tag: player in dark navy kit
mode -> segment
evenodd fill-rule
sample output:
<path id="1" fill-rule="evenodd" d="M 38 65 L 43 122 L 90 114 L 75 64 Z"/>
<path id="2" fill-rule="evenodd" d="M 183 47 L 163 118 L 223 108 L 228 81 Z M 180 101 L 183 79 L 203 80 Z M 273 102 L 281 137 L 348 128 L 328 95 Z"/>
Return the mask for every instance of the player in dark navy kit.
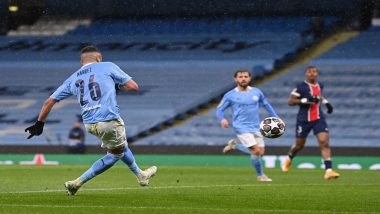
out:
<path id="1" fill-rule="evenodd" d="M 331 151 L 329 145 L 329 137 L 328 126 L 326 122 L 325 117 L 322 111 L 321 104 L 325 104 L 328 114 L 333 113 L 333 107 L 323 95 L 323 85 L 317 81 L 319 74 L 318 69 L 314 66 L 308 66 L 305 71 L 305 76 L 306 80 L 298 85 L 291 93 L 287 103 L 291 106 L 299 105 L 299 111 L 297 116 L 296 133 L 296 141 L 290 150 L 282 165 L 282 171 L 286 172 L 290 169 L 292 160 L 300 150 L 302 150 L 306 142 L 307 137 L 312 129 L 314 134 L 315 135 L 320 146 L 322 158 L 323 158 L 326 171 L 324 177 L 327 180 L 337 178 L 341 175 L 332 170 Z"/>

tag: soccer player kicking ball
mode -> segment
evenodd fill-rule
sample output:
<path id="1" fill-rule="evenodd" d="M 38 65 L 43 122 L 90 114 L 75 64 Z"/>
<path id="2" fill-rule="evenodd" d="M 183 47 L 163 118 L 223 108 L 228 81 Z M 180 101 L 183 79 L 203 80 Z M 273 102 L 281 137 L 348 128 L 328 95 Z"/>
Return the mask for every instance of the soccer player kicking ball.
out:
<path id="1" fill-rule="evenodd" d="M 324 159 L 325 171 L 324 177 L 326 180 L 338 178 L 340 174 L 332 170 L 331 151 L 329 145 L 329 136 L 328 127 L 323 113 L 321 107 L 321 103 L 326 105 L 328 114 L 333 113 L 333 107 L 322 95 L 323 85 L 317 81 L 319 74 L 318 69 L 314 66 L 308 66 L 305 71 L 305 76 L 306 80 L 298 85 L 291 93 L 287 103 L 291 106 L 299 105 L 299 109 L 297 117 L 296 132 L 296 142 L 291 148 L 286 158 L 283 163 L 282 168 L 282 172 L 288 172 L 291 166 L 292 160 L 300 150 L 302 150 L 306 142 L 306 138 L 312 129 L 314 134 L 315 135 L 320 146 L 322 158 Z"/>
<path id="2" fill-rule="evenodd" d="M 224 115 L 224 111 L 228 108 L 232 108 L 232 124 L 234 129 L 241 144 L 236 142 L 235 140 L 230 140 L 227 145 L 223 150 L 223 154 L 235 149 L 236 149 L 251 156 L 251 163 L 257 174 L 257 181 L 262 182 L 270 182 L 273 180 L 264 174 L 261 162 L 261 156 L 263 156 L 265 151 L 265 146 L 263 137 L 259 130 L 260 119 L 259 118 L 259 106 L 261 103 L 271 116 L 278 117 L 278 116 L 272 107 L 267 101 L 261 90 L 257 88 L 249 86 L 251 79 L 251 73 L 247 70 L 237 70 L 234 75 L 234 79 L 237 85 L 235 88 L 225 94 L 217 109 L 216 113 L 222 128 L 229 128 L 229 122 Z"/>
<path id="3" fill-rule="evenodd" d="M 111 167 L 119 160 L 123 161 L 136 176 L 138 181 L 141 186 L 147 186 L 151 177 L 156 173 L 157 167 L 153 166 L 143 171 L 139 168 L 131 151 L 128 146 L 124 123 L 119 114 L 119 109 L 116 99 L 115 83 L 120 89 L 138 91 L 138 85 L 130 76 L 125 73 L 117 66 L 110 62 L 102 62 L 102 55 L 96 47 L 92 46 L 88 46 L 83 48 L 80 55 L 82 67 L 70 76 L 44 103 L 40 112 L 37 122 L 24 130 L 30 133 L 29 139 L 34 136 L 38 136 L 43 132 L 44 122 L 54 105 L 58 102 L 73 95 L 76 96 L 82 110 L 82 116 L 85 127 L 88 132 L 98 137 L 102 142 L 101 147 L 107 149 L 107 154 L 96 162 L 85 172 L 81 176 L 74 180 L 65 182 L 65 187 L 69 195 L 75 195 L 78 190 L 82 185 Z"/>

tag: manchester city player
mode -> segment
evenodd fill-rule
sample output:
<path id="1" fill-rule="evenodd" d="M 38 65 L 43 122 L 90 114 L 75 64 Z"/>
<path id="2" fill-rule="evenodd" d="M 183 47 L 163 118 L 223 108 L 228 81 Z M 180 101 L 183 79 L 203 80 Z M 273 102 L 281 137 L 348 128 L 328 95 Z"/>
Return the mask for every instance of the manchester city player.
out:
<path id="1" fill-rule="evenodd" d="M 49 113 L 55 104 L 60 101 L 73 95 L 76 96 L 82 110 L 82 116 L 85 127 L 88 132 L 98 137 L 102 142 L 101 147 L 107 149 L 107 154 L 103 157 L 95 162 L 89 169 L 76 179 L 71 181 L 67 181 L 64 185 L 69 195 L 75 195 L 78 189 L 86 182 L 105 171 L 114 165 L 118 160 L 122 160 L 136 176 L 138 181 L 141 186 L 148 186 L 150 178 L 156 173 L 157 167 L 153 166 L 143 171 L 138 166 L 131 151 L 128 146 L 124 123 L 119 114 L 119 107 L 116 100 L 116 94 L 115 83 L 120 89 L 138 91 L 138 84 L 128 75 L 121 70 L 118 66 L 110 62 L 102 62 L 102 55 L 96 47 L 92 46 L 88 46 L 83 48 L 80 55 L 82 67 L 71 75 L 44 103 L 36 123 L 26 129 L 30 134 L 29 138 L 40 135 L 43 131 L 44 123 Z"/>
<path id="2" fill-rule="evenodd" d="M 333 113 L 333 107 L 323 95 L 323 85 L 319 82 L 317 80 L 319 73 L 318 69 L 314 66 L 308 66 L 305 71 L 305 81 L 297 85 L 297 86 L 291 93 L 287 103 L 291 106 L 299 105 L 299 111 L 297 116 L 296 133 L 296 142 L 291 148 L 286 159 L 284 161 L 282 167 L 282 171 L 286 172 L 290 169 L 292 160 L 300 150 L 302 150 L 306 142 L 307 137 L 312 129 L 314 134 L 315 135 L 320 146 L 322 158 L 323 158 L 326 171 L 324 177 L 326 180 L 338 178 L 341 175 L 332 170 L 331 151 L 329 145 L 329 136 L 328 127 L 321 107 L 321 103 L 326 105 L 328 114 Z"/>
<path id="3" fill-rule="evenodd" d="M 232 108 L 232 125 L 241 144 L 236 142 L 235 140 L 230 140 L 227 145 L 223 150 L 224 154 L 234 149 L 236 149 L 244 153 L 251 155 L 251 163 L 257 174 L 257 181 L 264 182 L 271 182 L 272 180 L 264 174 L 261 162 L 261 156 L 263 156 L 265 151 L 265 144 L 262 135 L 259 130 L 260 119 L 259 114 L 259 110 L 260 104 L 267 110 L 270 116 L 277 117 L 278 116 L 270 104 L 269 104 L 261 90 L 257 88 L 249 86 L 252 78 L 251 73 L 247 70 L 237 70 L 234 75 L 234 79 L 237 85 L 235 88 L 225 94 L 217 109 L 216 113 L 222 128 L 228 128 L 230 124 L 228 120 L 225 118 L 224 111 L 228 108 Z"/>

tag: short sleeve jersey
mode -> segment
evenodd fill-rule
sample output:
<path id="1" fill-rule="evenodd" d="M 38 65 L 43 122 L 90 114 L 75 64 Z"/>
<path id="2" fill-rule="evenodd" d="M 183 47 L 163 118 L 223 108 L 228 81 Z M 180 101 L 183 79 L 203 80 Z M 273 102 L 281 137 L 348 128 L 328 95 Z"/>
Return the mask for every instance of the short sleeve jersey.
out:
<path id="1" fill-rule="evenodd" d="M 260 118 L 259 117 L 259 110 L 260 104 L 265 105 L 267 101 L 264 95 L 260 89 L 253 87 L 249 87 L 249 90 L 246 92 L 241 92 L 236 88 L 226 93 L 217 108 L 217 111 L 222 112 L 231 106 L 232 112 L 232 124 L 235 131 L 240 134 L 244 133 L 257 132 L 259 131 Z M 221 117 L 220 115 L 217 117 Z"/>
<path id="2" fill-rule="evenodd" d="M 318 102 L 318 103 L 310 105 L 299 105 L 299 109 L 297 117 L 297 120 L 301 122 L 308 122 L 315 121 L 319 119 L 323 119 L 325 118 L 323 112 L 322 113 L 320 102 Z M 291 95 L 293 95 L 299 98 L 300 99 L 305 98 L 309 98 L 313 96 L 322 96 L 323 86 L 321 83 L 311 84 L 305 81 L 299 84 L 298 84 L 296 88 L 292 90 Z"/>
<path id="3" fill-rule="evenodd" d="M 73 95 L 76 96 L 82 110 L 83 123 L 87 124 L 108 121 L 114 119 L 120 118 L 119 111 L 119 107 L 116 100 L 116 95 L 115 84 L 123 84 L 131 80 L 130 76 L 124 72 L 115 64 L 110 62 L 100 62 L 96 63 L 91 63 L 83 66 L 69 77 L 50 97 L 58 101 L 65 99 Z"/>

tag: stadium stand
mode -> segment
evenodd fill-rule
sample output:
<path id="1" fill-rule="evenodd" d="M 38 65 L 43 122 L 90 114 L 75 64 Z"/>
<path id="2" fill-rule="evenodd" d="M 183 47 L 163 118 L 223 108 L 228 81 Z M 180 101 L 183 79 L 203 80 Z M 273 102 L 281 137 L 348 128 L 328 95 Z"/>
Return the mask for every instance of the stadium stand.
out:
<path id="1" fill-rule="evenodd" d="M 264 32 L 300 32 L 308 28 L 310 17 L 279 17 L 275 18 L 259 17 L 243 17 L 201 18 L 186 18 L 150 19 L 128 20 L 107 19 L 95 20 L 90 25 L 78 27 L 68 34 L 71 35 L 109 35 L 110 33 L 115 34 L 131 35 L 142 34 L 146 35 L 169 34 L 183 34 L 214 33 L 232 34 L 241 33 Z M 330 24 L 333 19 L 329 17 L 328 21 Z"/>
<path id="2" fill-rule="evenodd" d="M 69 19 L 67 18 L 53 19 L 49 17 L 43 17 L 32 25 L 22 25 L 18 27 L 18 28 L 14 30 L 10 30 L 7 34 L 7 36 L 61 36 L 66 34 L 70 31 L 78 28 L 81 26 L 86 26 L 90 25 L 91 21 L 90 19 Z"/>
<path id="3" fill-rule="evenodd" d="M 272 31 L 271 26 L 282 26 L 288 19 L 266 19 L 258 28 L 258 32 L 241 33 L 235 34 L 231 32 L 221 33 L 217 31 L 188 35 L 184 30 L 166 31 L 169 35 L 159 32 L 155 35 L 127 35 L 117 27 L 125 25 L 115 22 L 116 26 L 94 22 L 89 27 L 91 34 L 81 33 L 79 28 L 64 36 L 10 36 L 0 38 L 1 71 L 3 76 L 0 81 L 1 88 L 0 93 L 1 112 L 0 117 L 0 144 L 5 145 L 15 144 L 34 145 L 59 144 L 65 142 L 68 131 L 80 110 L 74 99 L 64 101 L 52 112 L 46 125 L 45 138 L 35 138 L 26 142 L 24 128 L 33 123 L 44 100 L 73 72 L 80 67 L 78 55 L 80 48 L 87 44 L 97 45 L 102 51 L 105 61 L 112 61 L 118 64 L 140 84 L 140 92 L 134 94 L 119 94 L 119 104 L 126 123 L 128 135 L 131 141 L 138 136 L 144 136 L 163 125 L 173 123 L 173 119 L 180 118 L 215 99 L 219 98 L 222 93 L 232 87 L 231 77 L 236 68 L 261 68 L 262 73 L 272 70 L 273 61 L 300 47 L 299 25 L 288 32 Z M 97 145 L 98 141 L 93 136 L 87 136 L 86 145 Z M 299 22 L 306 26 L 308 20 L 300 18 Z M 190 29 L 201 24 L 193 20 Z M 232 20 L 226 19 L 224 25 L 233 25 Z M 153 22 L 150 27 L 157 25 Z"/>
<path id="4" fill-rule="evenodd" d="M 377 51 L 380 47 L 377 41 L 380 33 L 372 28 L 368 31 L 362 33 L 357 37 L 331 50 L 309 63 L 319 67 L 321 71 L 320 81 L 326 85 L 325 95 L 335 106 L 335 113 L 327 116 L 331 134 L 331 145 L 337 147 L 379 147 L 380 134 L 377 130 L 380 112 L 378 108 L 380 102 L 377 98 L 379 93 L 380 71 Z M 234 136 L 232 129 L 225 130 L 220 127 L 215 115 L 215 108 L 205 114 L 193 117 L 185 123 L 152 136 L 136 141 L 137 145 L 223 145 Z M 264 92 L 270 102 L 287 124 L 286 133 L 280 138 L 272 140 L 267 139 L 267 145 L 272 146 L 290 146 L 294 141 L 296 107 L 290 108 L 287 104 L 287 99 L 291 90 L 295 87 L 296 83 L 303 80 L 304 66 L 301 66 L 259 86 Z M 310 138 L 309 145 L 318 146 L 314 138 Z M 264 109 L 261 116 L 265 118 L 267 114 Z"/>

